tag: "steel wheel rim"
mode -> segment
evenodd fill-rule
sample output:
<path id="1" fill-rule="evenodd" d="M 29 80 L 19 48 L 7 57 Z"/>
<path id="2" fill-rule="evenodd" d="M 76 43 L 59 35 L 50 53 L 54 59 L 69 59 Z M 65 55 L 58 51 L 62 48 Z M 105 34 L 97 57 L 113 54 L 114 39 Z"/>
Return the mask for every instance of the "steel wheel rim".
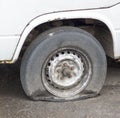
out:
<path id="1" fill-rule="evenodd" d="M 54 51 L 48 56 L 44 64 L 43 63 L 42 74 L 42 78 L 43 84 L 48 91 L 52 94 L 56 96 L 65 98 L 66 97 L 71 97 L 76 95 L 83 91 L 86 87 L 91 79 L 92 73 L 92 67 L 90 59 L 88 55 L 84 53 L 81 49 L 70 47 L 63 47 L 65 48 L 61 48 Z"/>

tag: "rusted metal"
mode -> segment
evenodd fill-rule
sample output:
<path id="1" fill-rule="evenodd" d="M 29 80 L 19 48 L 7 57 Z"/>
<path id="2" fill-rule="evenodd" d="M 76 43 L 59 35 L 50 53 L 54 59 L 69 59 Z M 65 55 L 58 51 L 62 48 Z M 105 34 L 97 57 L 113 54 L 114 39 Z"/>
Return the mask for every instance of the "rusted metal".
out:
<path id="1" fill-rule="evenodd" d="M 12 64 L 14 62 L 11 60 L 2 60 L 1 62 L 0 60 L 0 64 Z"/>

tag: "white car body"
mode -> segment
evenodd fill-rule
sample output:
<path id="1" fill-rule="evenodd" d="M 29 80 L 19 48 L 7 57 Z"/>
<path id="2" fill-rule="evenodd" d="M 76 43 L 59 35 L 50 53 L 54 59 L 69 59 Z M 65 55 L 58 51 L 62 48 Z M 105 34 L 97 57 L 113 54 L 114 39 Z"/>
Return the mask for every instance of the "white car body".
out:
<path id="1" fill-rule="evenodd" d="M 50 1 L 46 0 L 42 1 L 38 0 L 18 0 L 20 1 L 13 0 L 7 1 L 9 0 L 0 0 L 0 29 L 0 58 L 1 62 L 9 62 L 11 63 L 17 60 L 19 56 L 20 52 L 25 41 L 30 32 L 37 26 L 44 23 L 55 20 L 56 19 L 80 19 L 84 18 L 95 19 L 100 21 L 104 23 L 109 29 L 112 35 L 113 44 L 113 48 L 114 58 L 116 59 L 120 58 L 120 0 L 91 0 L 87 1 L 79 0 L 74 1 L 72 0 L 64 0 L 58 1 L 54 0 Z"/>

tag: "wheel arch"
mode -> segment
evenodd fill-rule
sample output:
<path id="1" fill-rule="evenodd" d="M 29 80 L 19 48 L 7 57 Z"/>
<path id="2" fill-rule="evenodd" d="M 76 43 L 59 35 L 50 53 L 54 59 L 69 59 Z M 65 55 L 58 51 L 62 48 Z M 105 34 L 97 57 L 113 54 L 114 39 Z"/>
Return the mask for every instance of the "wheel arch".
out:
<path id="1" fill-rule="evenodd" d="M 35 28 L 42 25 L 42 24 L 51 22 L 52 21 L 66 20 L 75 19 L 79 20 L 80 19 L 90 19 L 99 21 L 105 25 L 108 29 L 111 36 L 111 46 L 109 46 L 109 44 L 101 45 L 104 46 L 102 47 L 107 46 L 107 49 L 105 49 L 106 53 L 108 53 L 109 56 L 115 58 L 114 55 L 114 45 L 115 31 L 110 21 L 105 17 L 103 15 L 94 13 L 92 14 L 88 12 L 80 11 L 71 11 L 67 12 L 59 12 L 47 14 L 41 15 L 33 19 L 27 24 L 22 33 L 20 37 L 18 45 L 15 52 L 12 60 L 13 62 L 17 60 L 20 54 L 22 48 L 28 36 L 34 28 Z M 108 51 L 110 47 L 112 48 L 109 50 L 113 51 L 111 52 Z"/>

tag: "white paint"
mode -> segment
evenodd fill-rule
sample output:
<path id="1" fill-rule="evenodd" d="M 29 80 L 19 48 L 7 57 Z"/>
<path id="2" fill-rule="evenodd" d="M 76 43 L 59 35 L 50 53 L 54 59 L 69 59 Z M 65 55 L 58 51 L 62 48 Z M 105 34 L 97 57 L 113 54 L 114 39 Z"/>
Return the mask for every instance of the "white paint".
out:
<path id="1" fill-rule="evenodd" d="M 5 36 L 1 37 L 0 38 L 0 58 L 1 62 L 3 60 L 12 60 L 12 58 L 14 54 L 14 52 L 16 48 L 20 37 L 18 36 L 8 36 L 4 37 Z"/>
<path id="2" fill-rule="evenodd" d="M 120 0 L 73 0 L 75 1 L 71 0 L 41 0 L 43 1 L 37 0 L 0 0 L 0 35 L 8 35 L 21 34 L 21 33 L 25 27 L 31 20 L 40 15 L 52 12 L 59 11 L 69 10 L 86 9 L 96 8 L 107 7 L 113 5 L 119 2 L 120 2 Z M 107 1 L 107 5 L 106 3 L 105 1 Z"/>
<path id="3" fill-rule="evenodd" d="M 46 0 L 42 1 L 42 2 L 38 0 L 22 0 L 18 1 L 14 0 L 6 1 L 8 0 L 1 0 L 0 3 L 0 12 L 1 16 L 0 21 L 0 41 L 3 43 L 0 43 L 0 60 L 11 60 L 11 58 L 14 62 L 18 57 L 21 49 L 24 43 L 26 38 L 32 29 L 38 25 L 47 22 L 51 20 L 51 21 L 55 19 L 62 19 L 87 18 L 96 19 L 101 21 L 105 23 L 109 28 L 112 34 L 114 45 L 114 53 L 115 58 L 120 57 L 120 49 L 118 44 L 120 44 L 120 38 L 119 40 L 120 35 L 119 31 L 120 27 L 120 4 L 117 5 L 113 7 L 109 6 L 112 6 L 120 2 L 120 0 L 90 0 L 86 1 L 80 0 L 72 1 L 74 0 L 62 0 L 58 1 L 54 0 L 50 1 Z M 9 52 L 8 49 L 8 43 L 9 45 Z M 110 7 L 110 8 L 105 8 L 103 7 Z M 19 45 L 18 42 L 18 38 L 19 40 Z M 89 10 L 92 9 L 93 7 L 93 10 Z M 101 8 L 103 9 L 98 9 Z"/>
<path id="4" fill-rule="evenodd" d="M 118 58 L 120 58 L 120 29 L 115 31 L 114 40 L 114 49 L 115 55 L 113 56 L 117 59 Z"/>

